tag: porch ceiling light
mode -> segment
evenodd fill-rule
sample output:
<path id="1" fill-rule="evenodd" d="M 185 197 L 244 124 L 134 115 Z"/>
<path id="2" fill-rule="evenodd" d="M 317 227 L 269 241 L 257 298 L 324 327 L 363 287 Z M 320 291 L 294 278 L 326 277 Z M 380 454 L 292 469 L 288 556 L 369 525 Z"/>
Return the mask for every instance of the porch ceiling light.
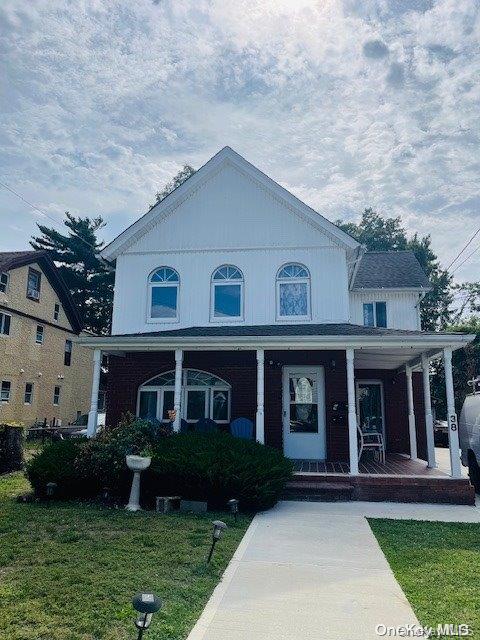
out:
<path id="1" fill-rule="evenodd" d="M 217 520 L 212 522 L 213 526 L 212 543 L 207 560 L 207 564 L 210 563 L 213 553 L 216 544 L 222 535 L 223 531 L 227 529 L 227 525 L 221 521 Z"/>
<path id="2" fill-rule="evenodd" d="M 236 524 L 238 516 L 239 508 L 239 503 L 238 499 L 229 499 L 228 504 L 233 515 L 234 515 L 235 522 Z"/>
<path id="3" fill-rule="evenodd" d="M 132 600 L 132 606 L 138 614 L 137 618 L 135 621 L 135 625 L 138 630 L 138 635 L 137 640 L 141 640 L 143 636 L 144 631 L 149 628 L 152 620 L 153 614 L 157 612 L 161 609 L 162 603 L 160 599 L 155 594 L 146 592 L 142 592 L 135 595 Z"/>

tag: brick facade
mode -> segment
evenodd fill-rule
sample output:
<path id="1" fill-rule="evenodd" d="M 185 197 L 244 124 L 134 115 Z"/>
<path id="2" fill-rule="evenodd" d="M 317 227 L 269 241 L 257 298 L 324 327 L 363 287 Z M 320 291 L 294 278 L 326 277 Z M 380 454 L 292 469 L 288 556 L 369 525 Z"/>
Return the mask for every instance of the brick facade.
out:
<path id="1" fill-rule="evenodd" d="M 323 366 L 325 371 L 325 400 L 327 459 L 334 461 L 348 460 L 348 435 L 347 414 L 346 410 L 334 411 L 335 404 L 345 407 L 347 399 L 345 351 L 265 351 L 265 444 L 278 448 L 283 448 L 282 409 L 282 367 L 300 365 Z M 144 382 L 160 373 L 174 369 L 175 365 L 173 352 L 132 352 L 123 357 L 111 356 L 109 366 L 107 401 L 107 424 L 116 424 L 125 412 L 135 413 L 138 389 Z M 238 351 L 184 352 L 183 368 L 196 368 L 215 374 L 229 383 L 232 387 L 231 418 L 246 417 L 255 422 L 256 404 L 256 352 Z M 383 370 L 355 370 L 356 380 L 382 380 L 384 389 L 387 451 L 394 453 L 409 453 L 408 423 L 405 375 Z M 414 373 L 413 377 L 418 449 L 419 457 L 426 459 L 426 445 L 422 381 L 421 374 Z"/>

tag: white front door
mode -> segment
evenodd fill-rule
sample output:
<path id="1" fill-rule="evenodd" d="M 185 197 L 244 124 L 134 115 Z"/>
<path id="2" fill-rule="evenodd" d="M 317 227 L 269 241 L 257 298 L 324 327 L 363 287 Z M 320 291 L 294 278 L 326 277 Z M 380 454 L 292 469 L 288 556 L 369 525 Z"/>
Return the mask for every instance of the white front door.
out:
<path id="1" fill-rule="evenodd" d="M 324 372 L 323 367 L 300 367 L 284 367 L 283 372 L 283 417 L 284 451 L 286 457 L 300 459 L 325 459 L 325 417 L 324 394 Z"/>

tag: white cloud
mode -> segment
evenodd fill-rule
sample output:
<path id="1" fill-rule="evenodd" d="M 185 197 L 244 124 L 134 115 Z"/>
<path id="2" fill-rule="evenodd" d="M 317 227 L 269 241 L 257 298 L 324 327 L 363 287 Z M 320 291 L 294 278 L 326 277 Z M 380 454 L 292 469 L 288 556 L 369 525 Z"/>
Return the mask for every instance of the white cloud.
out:
<path id="1" fill-rule="evenodd" d="M 134 3 L 110 0 L 69 3 L 58 0 L 42 0 L 20 5 L 14 0 L 4 0 L 0 8 L 0 46 L 7 72 L 3 81 L 0 139 L 5 181 L 43 209 L 106 216 L 110 238 L 145 210 L 156 192 L 186 161 L 197 167 L 227 143 L 331 219 L 356 217 L 366 205 L 390 215 L 401 215 L 410 232 L 431 233 L 435 248 L 446 265 L 478 225 L 478 169 L 480 41 L 479 9 L 476 0 L 328 0 L 238 0 L 234 3 L 223 0 L 138 0 Z M 0 240 L 1 248 L 23 248 L 36 222 L 28 208 L 8 194 L 0 191 L 3 216 L 15 213 L 20 231 L 8 228 Z M 458 273 L 460 278 L 478 278 L 479 257 L 473 258 Z"/>

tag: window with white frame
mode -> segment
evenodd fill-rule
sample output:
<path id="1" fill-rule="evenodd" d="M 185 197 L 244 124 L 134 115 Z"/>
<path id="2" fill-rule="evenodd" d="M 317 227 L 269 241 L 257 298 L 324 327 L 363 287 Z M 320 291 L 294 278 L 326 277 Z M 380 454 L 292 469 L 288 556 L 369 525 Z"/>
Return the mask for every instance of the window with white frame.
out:
<path id="1" fill-rule="evenodd" d="M 297 320 L 306 319 L 310 319 L 310 274 L 308 270 L 304 265 L 296 263 L 291 263 L 283 266 L 279 271 L 276 278 L 277 296 L 277 317 L 281 319 L 286 319 L 293 318 Z"/>
<path id="2" fill-rule="evenodd" d="M 44 340 L 44 326 L 42 325 L 37 325 L 36 330 L 36 336 L 35 340 L 36 344 L 43 344 Z"/>
<path id="3" fill-rule="evenodd" d="M 60 310 L 60 305 L 59 303 L 55 303 L 54 306 L 54 310 L 53 317 L 54 321 L 58 321 L 59 320 Z"/>
<path id="4" fill-rule="evenodd" d="M 2 403 L 6 403 L 10 401 L 11 393 L 11 383 L 12 382 L 3 380 L 1 383 L 0 396 L 0 400 Z"/>
<path id="5" fill-rule="evenodd" d="M 60 386 L 56 386 L 54 387 L 53 400 L 53 404 L 54 406 L 58 406 L 60 401 L 60 396 L 61 390 Z"/>
<path id="6" fill-rule="evenodd" d="M 212 301 L 211 310 L 211 321 L 239 320 L 243 318 L 244 277 L 240 269 L 232 265 L 223 265 L 215 270 L 212 276 L 211 287 L 211 297 Z"/>
<path id="7" fill-rule="evenodd" d="M 41 277 L 41 272 L 33 268 L 29 267 L 28 273 L 27 284 L 27 298 L 37 301 L 39 301 L 40 297 Z"/>
<path id="8" fill-rule="evenodd" d="M 0 273 L 0 293 L 6 293 L 7 291 L 9 279 L 9 275 L 7 272 L 4 272 Z"/>
<path id="9" fill-rule="evenodd" d="M 25 385 L 24 399 L 24 403 L 28 405 L 32 404 L 33 400 L 33 391 L 34 387 L 33 383 L 27 382 Z"/>
<path id="10" fill-rule="evenodd" d="M 3 335 L 10 335 L 11 320 L 11 316 L 8 314 L 1 312 L 0 313 L 0 334 Z"/>
<path id="11" fill-rule="evenodd" d="M 150 320 L 174 321 L 178 320 L 178 305 L 180 278 L 178 273 L 172 268 L 164 266 L 154 271 L 149 278 L 149 298 L 148 316 Z"/>
<path id="12" fill-rule="evenodd" d="M 363 303 L 363 318 L 364 326 L 387 328 L 387 316 L 386 301 L 376 301 L 376 302 Z"/>
<path id="13" fill-rule="evenodd" d="M 227 382 L 210 373 L 192 369 L 184 369 L 182 381 L 182 413 L 181 418 L 190 423 L 194 423 L 203 418 L 209 418 L 220 424 L 226 424 L 230 422 L 231 387 Z M 175 371 L 171 370 L 144 383 L 139 389 L 137 414 L 140 418 L 165 422 L 170 422 L 168 412 L 174 408 Z"/>

